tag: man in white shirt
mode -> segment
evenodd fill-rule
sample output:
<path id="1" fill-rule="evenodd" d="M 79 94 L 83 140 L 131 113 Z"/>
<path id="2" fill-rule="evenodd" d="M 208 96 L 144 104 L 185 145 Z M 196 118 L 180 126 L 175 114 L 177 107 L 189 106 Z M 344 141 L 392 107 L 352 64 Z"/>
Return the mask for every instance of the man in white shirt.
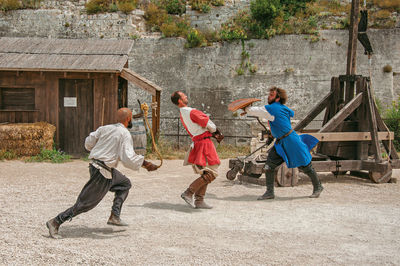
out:
<path id="1" fill-rule="evenodd" d="M 124 166 L 133 170 L 137 170 L 141 167 L 145 168 L 149 171 L 154 171 L 158 167 L 150 162 L 145 161 L 143 156 L 139 155 L 134 152 L 132 138 L 127 128 L 131 127 L 132 123 L 132 113 L 130 109 L 126 108 L 122 108 L 117 111 L 117 117 L 118 123 L 99 127 L 96 131 L 92 132 L 85 140 L 85 148 L 90 151 L 89 159 L 93 159 L 89 165 L 90 179 L 83 188 L 74 205 L 47 222 L 46 225 L 52 238 L 60 238 L 58 231 L 60 225 L 66 221 L 71 219 L 81 213 L 89 211 L 93 208 L 101 201 L 108 191 L 115 192 L 115 195 L 110 217 L 107 224 L 121 226 L 126 226 L 127 224 L 121 221 L 120 216 L 122 205 L 128 195 L 131 184 L 130 180 L 115 168 L 120 160 Z"/>

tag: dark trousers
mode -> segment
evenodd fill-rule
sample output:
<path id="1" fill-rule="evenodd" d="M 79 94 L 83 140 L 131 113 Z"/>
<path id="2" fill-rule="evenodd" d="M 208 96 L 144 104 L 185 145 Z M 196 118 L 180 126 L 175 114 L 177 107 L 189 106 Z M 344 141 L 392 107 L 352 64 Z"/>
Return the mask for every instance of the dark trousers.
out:
<path id="1" fill-rule="evenodd" d="M 277 153 L 275 147 L 273 147 L 269 152 L 267 157 L 266 166 L 264 167 L 267 171 L 270 170 L 274 170 L 284 162 L 283 158 Z M 312 167 L 311 162 L 308 165 L 304 166 L 299 166 L 298 169 L 303 172 L 305 172 L 307 167 Z"/>
<path id="2" fill-rule="evenodd" d="M 76 216 L 81 213 L 86 212 L 97 206 L 100 201 L 101 201 L 108 191 L 115 192 L 115 195 L 112 208 L 112 213 L 117 216 L 120 216 L 122 205 L 128 195 L 131 184 L 129 179 L 116 169 L 112 169 L 112 179 L 108 179 L 103 176 L 98 169 L 89 164 L 90 180 L 85 185 L 79 195 L 75 204 L 57 216 L 56 221 L 60 224 Z"/>

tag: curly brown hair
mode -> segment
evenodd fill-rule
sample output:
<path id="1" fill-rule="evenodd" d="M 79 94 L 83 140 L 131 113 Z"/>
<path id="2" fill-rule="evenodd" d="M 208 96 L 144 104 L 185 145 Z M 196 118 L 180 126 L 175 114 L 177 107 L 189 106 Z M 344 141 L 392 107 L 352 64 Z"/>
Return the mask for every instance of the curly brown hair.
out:
<path id="1" fill-rule="evenodd" d="M 281 104 L 285 104 L 286 103 L 288 98 L 287 95 L 286 91 L 284 89 L 274 86 L 270 88 L 269 87 L 269 92 L 274 91 L 278 92 L 276 96 L 280 98 L 279 101 Z"/>

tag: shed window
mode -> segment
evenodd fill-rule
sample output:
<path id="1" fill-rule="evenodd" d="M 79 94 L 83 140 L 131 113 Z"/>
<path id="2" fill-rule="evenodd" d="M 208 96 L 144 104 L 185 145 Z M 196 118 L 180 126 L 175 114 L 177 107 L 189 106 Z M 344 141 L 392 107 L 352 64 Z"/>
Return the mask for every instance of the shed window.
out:
<path id="1" fill-rule="evenodd" d="M 0 110 L 35 110 L 35 88 L 0 88 Z"/>

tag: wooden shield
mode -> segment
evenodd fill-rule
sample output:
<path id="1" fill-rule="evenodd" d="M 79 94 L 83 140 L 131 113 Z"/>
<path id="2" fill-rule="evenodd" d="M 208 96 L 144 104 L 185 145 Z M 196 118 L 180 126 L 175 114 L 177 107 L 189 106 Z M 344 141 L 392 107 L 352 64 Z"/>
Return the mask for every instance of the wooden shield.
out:
<path id="1" fill-rule="evenodd" d="M 245 107 L 255 102 L 261 101 L 260 99 L 254 98 L 242 98 L 244 99 L 239 99 L 233 102 L 228 105 L 228 110 L 232 111 L 233 112 L 237 111 L 237 110 Z"/>

